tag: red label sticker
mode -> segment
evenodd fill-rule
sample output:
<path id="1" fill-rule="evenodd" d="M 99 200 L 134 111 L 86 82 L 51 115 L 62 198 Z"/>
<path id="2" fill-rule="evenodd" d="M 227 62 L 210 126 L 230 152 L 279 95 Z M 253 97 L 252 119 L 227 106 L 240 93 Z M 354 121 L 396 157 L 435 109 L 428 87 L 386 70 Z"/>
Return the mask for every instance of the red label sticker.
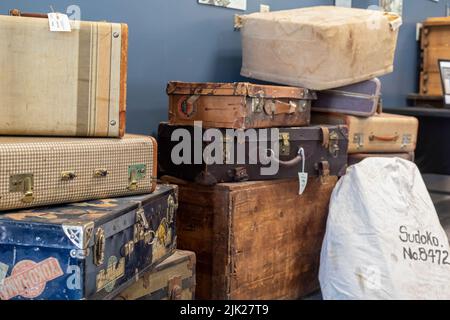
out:
<path id="1" fill-rule="evenodd" d="M 0 299 L 5 300 L 9 300 L 15 297 L 20 296 L 29 299 L 37 298 L 44 292 L 47 282 L 51 281 L 63 275 L 64 274 L 57 259 L 53 258 L 49 258 L 39 263 L 28 260 L 24 260 L 16 264 L 13 269 L 10 277 L 6 278 L 0 288 Z"/>
<path id="2" fill-rule="evenodd" d="M 200 97 L 195 95 L 193 96 L 186 96 L 181 98 L 179 102 L 178 107 L 179 114 L 183 117 L 187 118 L 191 118 L 197 111 L 196 102 L 199 98 Z"/>

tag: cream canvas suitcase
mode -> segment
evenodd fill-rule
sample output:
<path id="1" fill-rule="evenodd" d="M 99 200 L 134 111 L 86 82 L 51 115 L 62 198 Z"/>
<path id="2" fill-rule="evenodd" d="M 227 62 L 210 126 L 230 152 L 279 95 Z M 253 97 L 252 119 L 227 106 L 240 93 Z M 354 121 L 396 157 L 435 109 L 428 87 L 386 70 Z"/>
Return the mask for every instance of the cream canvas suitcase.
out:
<path id="1" fill-rule="evenodd" d="M 157 147 L 155 138 L 140 136 L 126 135 L 124 139 L 92 138 L 43 138 L 21 137 L 0 137 L 0 210 L 8 210 L 46 205 L 68 203 L 138 194 L 151 193 L 156 187 L 156 167 Z"/>
<path id="2" fill-rule="evenodd" d="M 0 16 L 0 69 L 2 73 L 0 80 L 0 135 L 78 136 L 119 137 L 124 136 L 125 128 L 128 28 L 126 24 L 120 24 L 101 22 L 72 22 L 72 32 L 50 32 L 48 19 L 36 14 L 31 17 L 25 16 L 18 11 L 13 9 L 12 13 L 20 16 Z"/>
<path id="3" fill-rule="evenodd" d="M 399 27 L 402 21 L 400 16 L 377 11 L 327 6 L 319 6 L 300 9 L 245 15 L 238 19 L 236 27 L 241 28 L 243 51 L 242 75 L 251 78 L 317 90 L 331 89 L 371 79 L 392 72 Z"/>
<path id="4" fill-rule="evenodd" d="M 419 123 L 417 118 L 413 117 L 382 113 L 366 118 L 337 114 L 324 114 L 318 113 L 312 115 L 312 122 L 315 124 L 336 124 L 347 125 L 349 130 L 349 154 L 360 153 L 397 153 L 414 152 L 416 148 Z"/>

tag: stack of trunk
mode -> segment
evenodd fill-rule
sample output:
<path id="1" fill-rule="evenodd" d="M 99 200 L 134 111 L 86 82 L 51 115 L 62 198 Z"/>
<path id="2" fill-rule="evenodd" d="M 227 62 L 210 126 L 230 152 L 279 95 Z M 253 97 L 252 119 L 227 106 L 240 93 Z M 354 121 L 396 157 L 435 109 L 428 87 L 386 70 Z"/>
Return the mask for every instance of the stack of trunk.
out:
<path id="1" fill-rule="evenodd" d="M 311 126 L 310 119 L 311 106 L 328 111 L 361 111 L 360 116 L 368 116 L 367 103 L 372 103 L 371 115 L 375 113 L 379 95 L 370 92 L 380 84 L 376 81 L 328 92 L 321 91 L 365 81 L 392 71 L 400 17 L 373 11 L 330 7 L 315 7 L 269 13 L 258 13 L 239 17 L 236 27 L 241 29 L 243 42 L 243 76 L 278 83 L 284 86 L 257 85 L 246 83 L 196 83 L 170 82 L 167 89 L 169 97 L 169 123 L 161 123 L 159 130 L 159 168 L 164 180 L 178 184 L 180 189 L 178 219 L 179 247 L 197 252 L 197 299 L 298 299 L 316 290 L 321 247 L 326 225 L 330 197 L 339 176 L 345 174 L 348 160 L 349 126 L 351 151 L 373 151 L 410 152 L 415 144 L 414 128 L 397 126 L 394 134 L 386 134 L 385 127 L 399 121 L 396 116 L 377 115 L 365 121 L 358 118 L 343 118 L 333 122 L 327 117 Z M 361 148 L 378 144 L 379 140 L 393 148 Z M 355 123 L 368 131 L 360 135 Z M 275 164 L 278 170 L 267 170 Z M 366 125 L 375 122 L 372 130 Z M 320 90 L 318 100 L 314 90 Z"/>
<path id="2" fill-rule="evenodd" d="M 156 184 L 157 147 L 155 138 L 125 134 L 125 125 L 128 27 L 124 24 L 85 22 L 73 22 L 71 32 L 50 32 L 47 15 L 22 13 L 13 9 L 12 16 L 0 16 L 0 44 L 2 76 L 0 80 L 0 138 L 0 269 L 0 300 L 49 299 L 53 300 L 110 299 L 123 292 L 141 276 L 146 290 L 145 298 L 192 298 L 195 281 L 195 254 L 183 253 L 170 257 L 176 251 L 176 235 L 175 226 L 178 190 L 176 186 L 164 186 Z"/>
<path id="3" fill-rule="evenodd" d="M 339 125 L 309 126 L 311 103 L 316 97 L 315 93 L 303 88 L 261 85 L 245 83 L 194 83 L 172 82 L 168 84 L 170 123 L 161 123 L 159 130 L 159 167 L 164 179 L 179 185 L 178 238 L 180 248 L 194 251 L 197 255 L 197 299 L 298 299 L 318 289 L 317 275 L 322 238 L 324 234 L 330 196 L 339 176 L 345 173 L 347 161 L 347 127 Z M 278 168 L 273 172 L 264 172 L 275 164 Z M 299 173 L 303 176 L 299 182 Z"/>

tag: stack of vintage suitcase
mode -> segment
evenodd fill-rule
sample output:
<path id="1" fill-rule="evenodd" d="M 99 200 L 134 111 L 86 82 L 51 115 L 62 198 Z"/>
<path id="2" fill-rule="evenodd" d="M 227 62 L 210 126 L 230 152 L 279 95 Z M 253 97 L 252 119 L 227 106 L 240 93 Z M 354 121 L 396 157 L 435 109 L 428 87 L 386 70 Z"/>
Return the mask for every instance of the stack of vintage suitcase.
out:
<path id="1" fill-rule="evenodd" d="M 365 120 L 336 115 L 341 121 L 331 121 L 328 116 L 310 126 L 310 106 L 322 111 L 360 112 L 359 116 L 373 115 L 377 109 L 380 87 L 378 79 L 359 83 L 392 71 L 397 35 L 401 20 L 398 16 L 362 10 L 327 7 L 314 7 L 305 9 L 253 14 L 237 18 L 243 41 L 243 76 L 291 86 L 278 86 L 241 83 L 194 83 L 174 82 L 168 83 L 169 107 L 169 123 L 161 123 L 159 130 L 159 167 L 163 180 L 179 184 L 179 208 L 178 215 L 179 247 L 197 252 L 197 299 L 299 299 L 318 289 L 317 275 L 321 247 L 326 225 L 330 197 L 339 176 L 344 175 L 347 167 L 349 142 L 352 152 L 407 152 L 413 149 L 415 134 L 409 123 L 413 120 L 384 115 L 375 115 Z M 351 86 L 316 94 L 313 90 L 323 90 L 347 85 Z M 385 131 L 392 123 L 395 127 L 395 138 Z M 379 149 L 372 146 L 385 144 L 391 147 Z M 358 136 L 361 124 L 364 130 Z M 403 128 L 396 123 L 405 123 Z"/>
<path id="2" fill-rule="evenodd" d="M 0 300 L 19 299 L 111 299 L 120 294 L 121 298 L 143 298 L 147 299 L 192 298 L 195 281 L 195 255 L 190 252 L 176 252 L 176 229 L 177 186 L 156 184 L 157 146 L 155 138 L 125 134 L 125 125 L 128 29 L 126 24 L 83 22 L 72 23 L 72 32 L 50 32 L 47 15 L 25 14 L 13 9 L 12 16 L 0 16 L 0 62 L 2 73 L 0 80 L 0 135 L 0 219 Z"/>

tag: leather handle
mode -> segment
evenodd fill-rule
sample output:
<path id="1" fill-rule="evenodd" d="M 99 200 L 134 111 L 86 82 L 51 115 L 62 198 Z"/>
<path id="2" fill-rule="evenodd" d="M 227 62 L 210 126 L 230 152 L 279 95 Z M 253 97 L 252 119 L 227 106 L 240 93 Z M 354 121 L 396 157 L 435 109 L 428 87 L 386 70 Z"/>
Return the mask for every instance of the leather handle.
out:
<path id="1" fill-rule="evenodd" d="M 21 12 L 21 11 L 17 9 L 13 9 L 8 13 L 12 16 L 23 17 L 40 18 L 48 18 L 48 16 L 47 14 L 35 13 L 31 13 Z"/>
<path id="2" fill-rule="evenodd" d="M 293 159 L 288 161 L 283 161 L 279 159 L 275 158 L 275 154 L 273 150 L 269 150 L 271 154 L 270 159 L 281 166 L 286 167 L 291 167 L 298 166 L 301 162 L 303 159 L 300 153 Z"/>
<path id="3" fill-rule="evenodd" d="M 376 140 L 386 142 L 393 142 L 398 140 L 399 138 L 399 136 L 398 135 L 392 136 L 381 136 L 371 135 L 369 138 L 370 141 L 374 141 Z"/>
<path id="4" fill-rule="evenodd" d="M 264 111 L 269 115 L 291 114 L 295 113 L 298 107 L 297 103 L 293 101 L 290 101 L 289 103 L 278 100 L 274 100 L 276 101 L 267 101 L 264 106 Z"/>

